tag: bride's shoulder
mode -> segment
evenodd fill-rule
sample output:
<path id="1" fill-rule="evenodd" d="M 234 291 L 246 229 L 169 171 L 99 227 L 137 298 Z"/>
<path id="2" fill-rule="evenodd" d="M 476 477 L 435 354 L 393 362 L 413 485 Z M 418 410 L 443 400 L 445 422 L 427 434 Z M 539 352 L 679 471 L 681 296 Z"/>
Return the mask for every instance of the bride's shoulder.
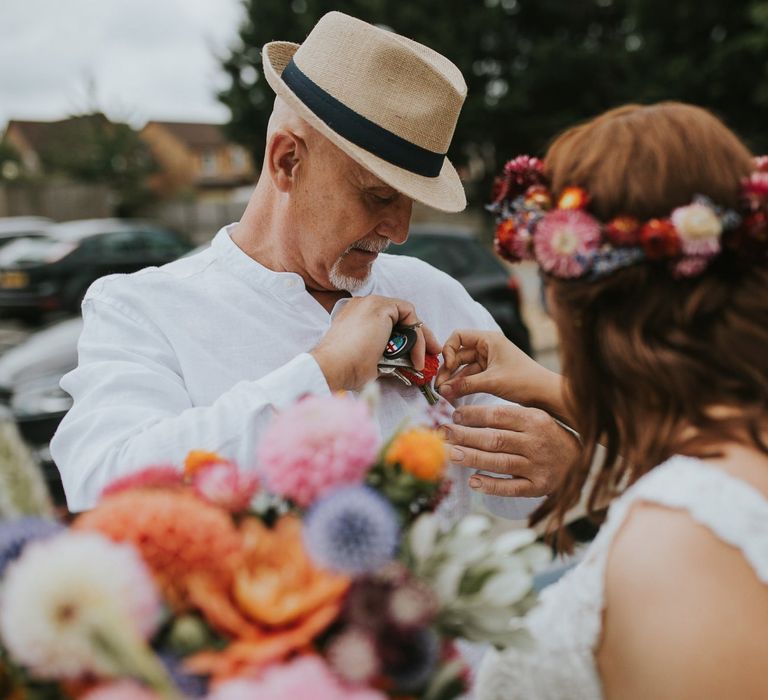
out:
<path id="1" fill-rule="evenodd" d="M 745 672 L 745 668 L 756 671 L 764 666 L 768 635 L 768 550 L 746 552 L 740 545 L 741 524 L 730 530 L 718 524 L 729 520 L 727 512 L 712 514 L 713 527 L 708 526 L 707 518 L 673 502 L 666 504 L 637 498 L 630 505 L 612 542 L 607 557 L 604 582 L 605 610 L 602 639 L 597 655 L 608 698 L 621 669 L 620 696 L 636 683 L 643 698 L 672 695 L 676 697 L 768 697 L 768 682 L 764 674 Z M 701 664 L 703 657 L 730 660 L 732 664 Z M 672 679 L 689 687 L 658 686 L 648 689 L 648 683 L 667 684 Z M 704 508 L 727 507 L 727 501 L 709 504 Z M 764 515 L 763 527 L 768 527 L 768 502 Z M 701 498 L 708 498 L 705 490 L 700 491 Z"/>

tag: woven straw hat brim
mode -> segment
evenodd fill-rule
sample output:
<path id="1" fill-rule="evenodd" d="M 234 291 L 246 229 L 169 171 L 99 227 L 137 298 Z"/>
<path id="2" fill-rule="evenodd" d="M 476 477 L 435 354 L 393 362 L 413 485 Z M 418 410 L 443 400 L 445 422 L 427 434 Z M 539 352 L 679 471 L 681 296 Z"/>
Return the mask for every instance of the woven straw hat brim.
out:
<path id="1" fill-rule="evenodd" d="M 299 44 L 275 41 L 264 45 L 262 53 L 264 74 L 269 84 L 293 111 L 363 167 L 397 190 L 417 201 L 439 210 L 447 212 L 460 212 L 466 207 L 466 197 L 463 185 L 454 167 L 446 156 L 439 175 L 435 178 L 418 175 L 388 162 L 347 140 L 332 129 L 303 103 L 284 82 L 281 77 L 283 71 L 299 47 Z"/>

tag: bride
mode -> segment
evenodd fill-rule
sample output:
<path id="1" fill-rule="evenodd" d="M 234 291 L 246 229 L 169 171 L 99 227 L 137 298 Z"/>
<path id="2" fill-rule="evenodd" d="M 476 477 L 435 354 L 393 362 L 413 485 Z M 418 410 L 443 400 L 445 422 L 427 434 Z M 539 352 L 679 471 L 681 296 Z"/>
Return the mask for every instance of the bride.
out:
<path id="1" fill-rule="evenodd" d="M 768 698 L 768 159 L 754 159 L 734 134 L 706 110 L 676 102 L 651 106 L 624 106 L 568 131 L 553 143 L 543 162 L 523 156 L 508 164 L 496 190 L 497 248 L 511 260 L 535 259 L 542 270 L 550 308 L 560 333 L 564 373 L 561 379 L 527 358 L 499 334 L 458 331 L 447 341 L 438 387 L 447 399 L 481 391 L 545 409 L 578 428 L 585 448 L 582 460 L 539 512 L 561 529 L 565 513 L 587 488 L 592 507 L 613 498 L 608 518 L 580 564 L 546 592 L 525 623 L 536 642 L 530 650 L 509 649 L 487 655 L 476 682 L 480 699 L 703 700 L 711 698 Z M 588 473 L 598 442 L 606 447 L 597 475 Z M 450 430 L 471 449 L 474 430 Z M 471 415 L 456 420 L 471 426 Z"/>

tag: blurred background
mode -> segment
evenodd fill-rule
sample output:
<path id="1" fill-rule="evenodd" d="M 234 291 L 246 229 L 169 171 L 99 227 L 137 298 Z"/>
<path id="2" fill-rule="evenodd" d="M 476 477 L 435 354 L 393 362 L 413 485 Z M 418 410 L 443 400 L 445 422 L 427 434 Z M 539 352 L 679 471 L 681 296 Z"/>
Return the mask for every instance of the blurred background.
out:
<path id="1" fill-rule="evenodd" d="M 453 275 L 493 314 L 507 335 L 551 367 L 557 367 L 557 336 L 540 303 L 539 282 L 532 268 L 507 269 L 491 253 L 493 222 L 484 209 L 493 178 L 507 158 L 522 152 L 540 155 L 554 135 L 567 126 L 621 103 L 680 99 L 710 108 L 736 130 L 757 154 L 768 149 L 768 0 L 414 0 L 408 3 L 359 0 L 0 0 L 0 398 L 6 422 L 15 423 L 54 483 L 56 474 L 47 454 L 47 441 L 70 403 L 57 382 L 75 363 L 79 303 L 88 285 L 99 276 L 164 263 L 205 245 L 221 226 L 239 219 L 258 173 L 273 96 L 262 75 L 259 47 L 273 38 L 300 42 L 323 13 L 337 9 L 412 37 L 449 57 L 463 72 L 470 90 L 450 153 L 466 184 L 470 205 L 465 214 L 449 216 L 417 207 L 413 235 L 402 251 L 423 258 Z"/>

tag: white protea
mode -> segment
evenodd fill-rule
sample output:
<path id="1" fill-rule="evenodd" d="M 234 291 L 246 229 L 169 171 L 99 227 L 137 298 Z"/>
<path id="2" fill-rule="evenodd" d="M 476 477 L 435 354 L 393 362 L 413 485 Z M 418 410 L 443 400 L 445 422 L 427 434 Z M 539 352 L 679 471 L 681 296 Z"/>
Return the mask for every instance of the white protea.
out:
<path id="1" fill-rule="evenodd" d="M 549 549 L 536 543 L 536 534 L 530 529 L 513 530 L 493 537 L 491 520 L 481 515 L 468 515 L 447 532 L 438 532 L 434 515 L 425 515 L 418 518 L 408 534 L 407 549 L 414 572 L 431 586 L 439 600 L 438 622 L 447 632 L 471 640 L 507 645 L 526 643 L 525 634 L 514 620 L 526 612 L 534 602 L 533 575 L 551 560 Z"/>
<path id="2" fill-rule="evenodd" d="M 21 557 L 9 567 L 4 579 L 0 601 L 0 633 L 4 645 L 14 660 L 38 678 L 49 679 L 75 678 L 87 673 L 103 676 L 129 675 L 145 679 L 157 687 L 168 685 L 165 672 L 144 641 L 156 630 L 161 617 L 160 600 L 148 570 L 136 551 L 129 545 L 115 543 L 96 533 L 67 532 L 61 535 L 28 545 Z"/>

